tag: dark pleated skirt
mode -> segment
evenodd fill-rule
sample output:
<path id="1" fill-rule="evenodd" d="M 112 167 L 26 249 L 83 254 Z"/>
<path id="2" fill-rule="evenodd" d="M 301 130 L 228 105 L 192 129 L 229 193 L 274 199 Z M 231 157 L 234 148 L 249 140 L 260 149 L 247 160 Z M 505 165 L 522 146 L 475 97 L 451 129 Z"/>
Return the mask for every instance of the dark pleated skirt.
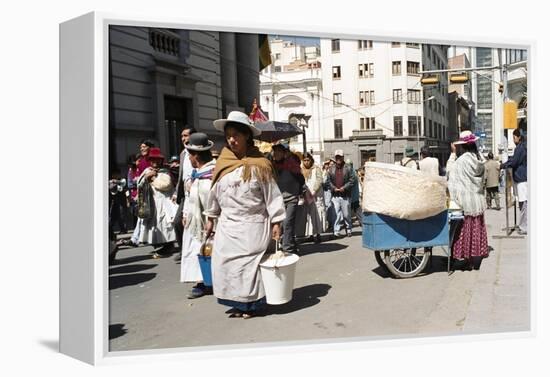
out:
<path id="1" fill-rule="evenodd" d="M 483 214 L 476 216 L 464 216 L 464 220 L 458 234 L 455 238 L 452 249 L 453 249 L 453 258 L 458 259 L 469 259 L 472 257 L 488 257 L 488 246 L 487 233 Z"/>

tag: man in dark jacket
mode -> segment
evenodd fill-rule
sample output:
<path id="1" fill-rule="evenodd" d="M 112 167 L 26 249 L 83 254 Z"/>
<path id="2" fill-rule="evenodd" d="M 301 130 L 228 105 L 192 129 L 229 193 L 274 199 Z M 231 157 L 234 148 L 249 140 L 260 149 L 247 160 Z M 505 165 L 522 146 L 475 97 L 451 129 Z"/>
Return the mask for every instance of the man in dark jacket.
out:
<path id="1" fill-rule="evenodd" d="M 286 211 L 286 217 L 283 223 L 283 251 L 290 252 L 297 252 L 297 245 L 295 239 L 295 232 L 296 214 L 299 197 L 301 194 L 305 180 L 301 172 L 300 161 L 298 157 L 290 152 L 288 144 L 284 143 L 279 143 L 272 146 L 273 154 L 273 164 L 277 174 L 277 183 L 283 197 Z"/>
<path id="2" fill-rule="evenodd" d="M 346 229 L 347 236 L 351 237 L 352 226 L 351 215 L 351 201 L 352 191 L 356 178 L 352 168 L 344 163 L 344 155 L 343 150 L 335 150 L 335 156 L 336 164 L 330 168 L 328 176 L 328 182 L 330 186 L 332 195 L 332 202 L 336 213 L 336 217 L 333 228 L 334 234 L 336 237 L 340 236 L 340 226 L 342 220 L 344 220 Z"/>
<path id="3" fill-rule="evenodd" d="M 518 128 L 513 131 L 513 139 L 516 146 L 513 156 L 505 163 L 501 164 L 501 169 L 512 168 L 514 185 L 514 191 L 518 198 L 520 210 L 520 216 L 519 229 L 518 233 L 523 235 L 527 234 L 527 216 L 527 195 L 528 191 L 527 182 L 527 149 L 524 132 Z"/>

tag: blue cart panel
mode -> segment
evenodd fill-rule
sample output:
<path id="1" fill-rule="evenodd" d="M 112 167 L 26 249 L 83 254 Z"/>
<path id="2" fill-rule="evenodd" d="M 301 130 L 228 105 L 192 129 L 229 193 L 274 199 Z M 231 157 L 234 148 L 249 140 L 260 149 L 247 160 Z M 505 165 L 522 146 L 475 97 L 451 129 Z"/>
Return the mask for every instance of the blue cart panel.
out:
<path id="1" fill-rule="evenodd" d="M 449 242 L 449 233 L 448 212 L 444 211 L 439 214 L 428 218 L 416 220 L 410 220 L 400 219 L 375 213 L 364 213 L 363 218 L 363 232 L 362 239 L 363 247 L 375 250 L 385 250 L 397 248 L 408 248 L 438 246 L 448 246 Z"/>

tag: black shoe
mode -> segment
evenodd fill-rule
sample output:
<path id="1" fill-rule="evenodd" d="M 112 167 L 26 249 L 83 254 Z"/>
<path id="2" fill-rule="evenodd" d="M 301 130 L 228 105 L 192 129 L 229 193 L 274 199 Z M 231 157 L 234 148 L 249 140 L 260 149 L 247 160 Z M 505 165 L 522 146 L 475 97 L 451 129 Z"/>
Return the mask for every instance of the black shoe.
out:
<path id="1" fill-rule="evenodd" d="M 321 238 L 320 234 L 317 234 L 315 238 L 315 241 L 313 241 L 317 244 L 321 243 L 322 241 L 321 242 Z"/>
<path id="2" fill-rule="evenodd" d="M 307 241 L 310 242 L 314 242 L 315 240 L 313 235 L 312 235 L 308 237 Z"/>
<path id="3" fill-rule="evenodd" d="M 347 235 L 347 237 L 352 237 L 352 232 L 348 232 Z"/>

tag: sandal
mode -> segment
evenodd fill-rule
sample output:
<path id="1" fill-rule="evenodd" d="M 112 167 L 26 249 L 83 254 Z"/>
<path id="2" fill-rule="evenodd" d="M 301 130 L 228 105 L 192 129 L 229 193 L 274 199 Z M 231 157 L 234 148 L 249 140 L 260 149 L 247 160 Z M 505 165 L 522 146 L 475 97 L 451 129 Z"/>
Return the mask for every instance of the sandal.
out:
<path id="1" fill-rule="evenodd" d="M 231 313 L 229 316 L 229 318 L 239 318 L 243 317 L 243 313 L 239 311 L 238 311 Z"/>
<path id="2" fill-rule="evenodd" d="M 249 319 L 253 317 L 254 317 L 254 313 L 253 312 L 249 312 L 247 313 L 242 313 L 242 318 L 245 319 Z"/>

